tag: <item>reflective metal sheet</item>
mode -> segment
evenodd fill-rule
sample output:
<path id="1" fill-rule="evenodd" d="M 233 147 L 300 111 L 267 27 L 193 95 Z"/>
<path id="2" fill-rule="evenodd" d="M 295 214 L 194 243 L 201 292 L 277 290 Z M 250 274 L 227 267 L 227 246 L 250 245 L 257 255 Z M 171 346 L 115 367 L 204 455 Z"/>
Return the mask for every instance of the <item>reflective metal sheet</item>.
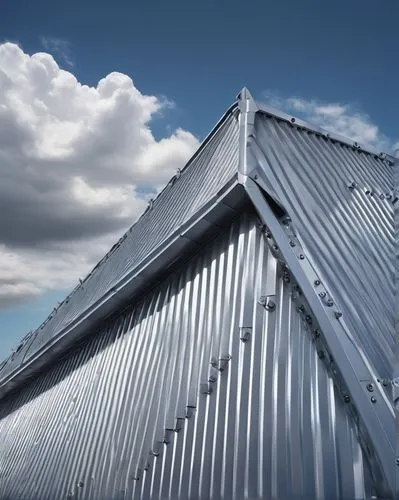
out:
<path id="1" fill-rule="evenodd" d="M 280 271 L 274 272 L 274 260 L 252 215 L 246 213 L 193 259 L 116 320 L 106 325 L 80 348 L 17 392 L 3 399 L 0 411 L 0 499 L 50 499 L 67 497 L 102 500 L 129 498 L 155 499 L 242 498 L 299 499 L 361 499 L 371 496 L 372 480 L 357 439 L 356 430 L 313 343 L 308 327 L 296 310 L 291 284 L 284 281 Z M 275 290 L 276 310 L 269 312 L 257 301 L 266 291 Z"/>
<path id="2" fill-rule="evenodd" d="M 298 234 L 309 257 L 315 265 L 348 323 L 374 367 L 377 377 L 391 377 L 395 359 L 396 340 L 395 333 L 396 304 L 395 279 L 395 269 L 394 178 L 394 168 L 390 161 L 338 142 L 265 113 L 257 113 L 255 125 L 255 138 L 251 147 L 256 161 L 261 167 L 269 183 L 273 176 L 273 185 L 282 203 L 292 218 Z"/>

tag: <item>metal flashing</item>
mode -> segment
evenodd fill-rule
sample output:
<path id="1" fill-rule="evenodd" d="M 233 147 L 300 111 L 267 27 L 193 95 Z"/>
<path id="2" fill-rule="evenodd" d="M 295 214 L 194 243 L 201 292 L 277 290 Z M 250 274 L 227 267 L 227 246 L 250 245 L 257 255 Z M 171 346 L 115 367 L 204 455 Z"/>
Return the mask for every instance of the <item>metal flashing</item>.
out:
<path id="1" fill-rule="evenodd" d="M 362 145 L 357 142 L 350 139 L 337 133 L 328 131 L 321 127 L 274 108 L 259 101 L 255 101 L 259 112 L 275 117 L 288 123 L 293 127 L 300 128 L 320 135 L 326 139 L 338 142 L 359 151 L 367 153 L 375 156 L 382 160 L 385 160 L 393 164 L 398 163 L 398 159 L 393 154 L 386 152 L 382 152 L 371 146 L 366 144 Z"/>

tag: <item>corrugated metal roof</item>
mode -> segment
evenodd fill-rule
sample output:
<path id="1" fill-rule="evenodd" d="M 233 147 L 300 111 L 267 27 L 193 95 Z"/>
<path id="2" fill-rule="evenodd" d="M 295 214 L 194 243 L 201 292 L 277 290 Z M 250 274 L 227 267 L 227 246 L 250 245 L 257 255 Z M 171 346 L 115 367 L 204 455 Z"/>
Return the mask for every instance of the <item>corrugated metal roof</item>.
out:
<path id="1" fill-rule="evenodd" d="M 265 113 L 258 113 L 255 122 L 256 138 L 253 138 L 252 149 L 263 165 L 265 178 L 273 178 L 273 185 L 282 203 L 291 217 L 300 239 L 332 293 L 352 331 L 356 334 L 375 369 L 380 378 L 391 376 L 395 360 L 396 339 L 395 334 L 396 303 L 395 296 L 395 240 L 394 201 L 396 197 L 394 182 L 394 168 L 391 161 L 330 139 Z M 257 152 L 261 151 L 262 159 Z"/>
<path id="2" fill-rule="evenodd" d="M 0 498 L 49 499 L 68 497 L 101 500 L 129 498 L 210 499 L 230 498 L 321 499 L 365 499 L 372 494 L 373 481 L 357 437 L 357 431 L 341 397 L 319 356 L 309 325 L 297 308 L 298 295 L 268 248 L 254 216 L 244 213 L 230 230 L 210 244 L 195 258 L 117 320 L 105 327 L 81 348 L 15 394 L 7 397 L 0 410 Z M 257 300 L 267 290 L 275 294 L 276 309 L 269 313 Z M 226 369 L 220 373 L 209 362 Z M 180 433 L 166 431 L 181 428 Z"/>

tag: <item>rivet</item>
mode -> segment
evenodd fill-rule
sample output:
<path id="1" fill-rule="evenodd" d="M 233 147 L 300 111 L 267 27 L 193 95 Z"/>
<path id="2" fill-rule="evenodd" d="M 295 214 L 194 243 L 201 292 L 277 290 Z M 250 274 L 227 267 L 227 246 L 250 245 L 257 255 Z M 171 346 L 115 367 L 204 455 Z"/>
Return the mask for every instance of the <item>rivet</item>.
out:
<path id="1" fill-rule="evenodd" d="M 193 414 L 197 407 L 188 405 L 186 408 L 186 413 L 185 418 L 189 419 L 190 418 L 194 415 Z"/>
<path id="2" fill-rule="evenodd" d="M 267 311 L 271 312 L 275 310 L 276 306 L 276 304 L 271 300 L 269 300 L 266 305 L 265 307 Z"/>
<path id="3" fill-rule="evenodd" d="M 315 338 L 319 338 L 320 336 L 320 331 L 317 329 L 315 329 L 313 333 L 314 333 Z"/>
<path id="4" fill-rule="evenodd" d="M 349 403 L 350 401 L 350 397 L 349 395 L 345 395 L 344 398 L 345 403 Z"/>
<path id="5" fill-rule="evenodd" d="M 251 330 L 249 329 L 244 329 L 241 334 L 240 339 L 243 343 L 245 343 L 249 341 L 251 336 Z"/>
<path id="6" fill-rule="evenodd" d="M 369 383 L 368 385 L 367 383 L 367 389 L 369 392 L 373 392 L 374 390 L 373 384 Z"/>
<path id="7" fill-rule="evenodd" d="M 82 488 L 84 485 L 85 484 L 81 481 L 77 483 L 77 487 Z"/>
<path id="8" fill-rule="evenodd" d="M 318 350 L 318 355 L 320 359 L 324 359 L 325 355 L 324 351 L 320 350 L 319 352 Z"/>
<path id="9" fill-rule="evenodd" d="M 304 305 L 301 305 L 297 307 L 297 311 L 300 312 L 304 312 L 305 308 L 304 309 Z"/>
<path id="10" fill-rule="evenodd" d="M 295 245 L 296 245 L 294 241 L 291 240 L 289 243 L 291 247 L 295 247 Z"/>
<path id="11" fill-rule="evenodd" d="M 316 287 L 320 285 L 321 284 L 320 280 L 316 279 L 314 282 L 314 286 Z"/>
<path id="12" fill-rule="evenodd" d="M 377 400 L 373 395 L 370 399 L 372 403 L 376 403 L 377 401 Z"/>
<path id="13" fill-rule="evenodd" d="M 319 297 L 321 298 L 325 298 L 326 296 L 326 292 L 323 291 L 319 293 Z"/>
<path id="14" fill-rule="evenodd" d="M 183 428 L 184 427 L 185 417 L 177 417 L 175 426 L 174 431 L 176 433 L 180 432 Z"/>
<path id="15" fill-rule="evenodd" d="M 296 121 L 294 117 L 292 118 L 291 119 L 291 123 L 295 123 L 295 121 Z"/>
<path id="16" fill-rule="evenodd" d="M 255 181 L 256 180 L 258 179 L 258 175 L 255 174 L 254 177 Z"/>
<path id="17" fill-rule="evenodd" d="M 396 458 L 396 465 L 398 465 L 399 467 L 399 458 Z"/>
<path id="18" fill-rule="evenodd" d="M 338 311 L 336 311 L 335 314 L 336 319 L 338 319 L 342 317 L 342 312 Z"/>
<path id="19" fill-rule="evenodd" d="M 305 258 L 303 254 L 300 254 L 299 257 L 300 260 L 304 260 L 304 258 Z"/>
<path id="20" fill-rule="evenodd" d="M 278 251 L 279 249 L 277 245 L 273 245 L 273 247 L 272 247 L 274 251 Z"/>
<path id="21" fill-rule="evenodd" d="M 267 297 L 265 296 L 261 296 L 258 301 L 260 305 L 265 306 L 267 302 Z"/>
<path id="22" fill-rule="evenodd" d="M 326 304 L 328 307 L 332 307 L 334 305 L 334 301 L 333 303 L 332 299 L 328 299 L 326 303 Z"/>
<path id="23" fill-rule="evenodd" d="M 289 216 L 285 216 L 282 221 L 283 224 L 287 226 L 291 223 L 291 218 Z"/>
<path id="24" fill-rule="evenodd" d="M 312 324 L 312 317 L 309 315 L 307 315 L 305 319 L 306 321 L 309 325 Z"/>

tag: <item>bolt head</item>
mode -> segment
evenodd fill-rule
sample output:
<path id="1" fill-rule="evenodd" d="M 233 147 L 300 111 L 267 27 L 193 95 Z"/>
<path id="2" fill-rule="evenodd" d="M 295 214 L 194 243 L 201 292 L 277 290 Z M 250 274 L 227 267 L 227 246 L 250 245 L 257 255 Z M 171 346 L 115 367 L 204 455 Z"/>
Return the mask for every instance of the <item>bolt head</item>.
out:
<path id="1" fill-rule="evenodd" d="M 325 292 L 320 292 L 319 295 L 320 298 L 325 298 L 326 294 Z"/>
<path id="2" fill-rule="evenodd" d="M 373 404 L 377 402 L 377 400 L 373 395 L 370 399 Z"/>
<path id="3" fill-rule="evenodd" d="M 295 245 L 296 245 L 294 241 L 291 240 L 289 243 L 291 247 L 295 247 Z"/>
<path id="4" fill-rule="evenodd" d="M 369 383 L 368 385 L 367 383 L 367 389 L 369 392 L 373 392 L 374 390 L 373 384 Z"/>
<path id="5" fill-rule="evenodd" d="M 320 279 L 319 281 L 318 279 L 314 281 L 314 286 L 316 287 L 320 285 L 321 284 Z"/>
<path id="6" fill-rule="evenodd" d="M 334 303 L 333 302 L 331 299 L 329 299 L 326 304 L 327 304 L 328 307 L 332 307 Z"/>

